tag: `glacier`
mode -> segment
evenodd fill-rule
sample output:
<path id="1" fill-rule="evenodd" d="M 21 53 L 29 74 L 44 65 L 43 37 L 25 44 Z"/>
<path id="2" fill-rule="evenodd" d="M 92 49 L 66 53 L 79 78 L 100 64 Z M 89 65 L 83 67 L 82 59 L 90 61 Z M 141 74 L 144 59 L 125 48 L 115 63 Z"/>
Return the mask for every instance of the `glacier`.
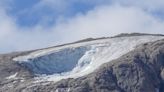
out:
<path id="1" fill-rule="evenodd" d="M 15 57 L 13 60 L 21 65 L 26 67 L 36 75 L 36 80 L 49 81 L 54 81 L 54 82 L 58 81 L 62 79 L 73 78 L 77 78 L 88 74 L 99 68 L 102 64 L 106 63 L 118 58 L 134 49 L 139 45 L 148 42 L 159 40 L 164 38 L 163 36 L 162 36 L 143 35 L 145 36 L 122 37 L 112 38 L 100 39 L 87 42 L 76 43 L 62 46 L 58 47 L 54 47 L 38 50 L 31 53 L 27 55 Z"/>
<path id="2" fill-rule="evenodd" d="M 36 58 L 32 58 L 27 60 L 29 62 L 22 62 L 20 63 L 21 65 L 29 68 L 33 73 L 38 74 L 45 74 L 50 75 L 50 74 L 66 72 L 70 71 L 76 66 L 77 62 L 79 59 L 80 58 L 84 55 L 87 49 L 86 47 L 79 47 L 77 48 L 68 48 L 58 51 L 54 53 L 42 56 Z"/>

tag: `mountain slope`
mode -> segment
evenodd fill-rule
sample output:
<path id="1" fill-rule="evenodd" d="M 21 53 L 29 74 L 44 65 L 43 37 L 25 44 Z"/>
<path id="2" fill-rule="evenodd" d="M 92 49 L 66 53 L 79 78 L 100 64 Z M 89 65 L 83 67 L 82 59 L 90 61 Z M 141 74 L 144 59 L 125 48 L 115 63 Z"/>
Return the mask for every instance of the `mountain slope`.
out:
<path id="1" fill-rule="evenodd" d="M 127 36 L 122 36 L 111 38 L 106 38 L 88 41 L 84 41 L 72 44 L 65 45 L 57 47 L 48 48 L 40 50 L 25 52 L 17 53 L 13 53 L 6 55 L 2 55 L 0 59 L 1 63 L 0 73 L 5 75 L 1 75 L 1 80 L 0 90 L 7 92 L 16 92 L 20 91 L 25 92 L 51 92 L 49 91 L 56 92 L 156 92 L 158 91 L 162 92 L 164 74 L 163 71 L 163 56 L 164 40 L 160 40 L 164 38 L 162 35 L 141 35 L 137 35 Z"/>

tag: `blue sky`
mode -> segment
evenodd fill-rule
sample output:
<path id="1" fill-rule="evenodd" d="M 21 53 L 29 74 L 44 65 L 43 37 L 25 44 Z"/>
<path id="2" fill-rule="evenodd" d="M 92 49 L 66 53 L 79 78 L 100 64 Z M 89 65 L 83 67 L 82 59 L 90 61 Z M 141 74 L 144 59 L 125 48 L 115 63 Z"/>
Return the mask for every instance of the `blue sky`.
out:
<path id="1" fill-rule="evenodd" d="M 121 33 L 141 32 L 148 33 L 159 33 L 163 34 L 164 26 L 164 1 L 162 0 L 102 0 L 24 0 L 1 0 L 0 5 L 0 53 L 5 53 L 15 51 L 29 50 L 39 48 L 43 48 L 49 46 L 53 46 L 59 44 L 61 44 L 78 40 L 90 37 L 94 37 L 111 36 Z"/>
<path id="2" fill-rule="evenodd" d="M 44 0 L 25 0 L 27 1 L 19 0 L 13 0 L 7 4 L 11 7 L 8 10 L 7 8 L 7 13 L 11 16 L 15 17 L 17 21 L 16 21 L 18 25 L 25 27 L 34 26 L 38 24 L 38 23 L 42 23 L 44 21 L 43 25 L 46 26 L 50 26 L 56 22 L 59 17 L 67 18 L 71 18 L 75 16 L 76 16 L 76 14 L 80 13 L 84 14 L 88 12 L 88 11 L 93 9 L 97 6 L 102 5 L 102 3 L 91 3 L 79 1 L 73 0 L 68 1 L 68 0 L 45 0 L 45 2 L 47 1 L 48 4 L 45 3 L 45 4 L 41 2 L 44 2 Z M 45 19 L 47 18 L 52 18 L 50 19 Z M 105 3 L 108 4 L 109 2 Z M 59 5 L 56 5 L 57 4 Z M 64 7 L 66 8 L 63 8 Z"/>

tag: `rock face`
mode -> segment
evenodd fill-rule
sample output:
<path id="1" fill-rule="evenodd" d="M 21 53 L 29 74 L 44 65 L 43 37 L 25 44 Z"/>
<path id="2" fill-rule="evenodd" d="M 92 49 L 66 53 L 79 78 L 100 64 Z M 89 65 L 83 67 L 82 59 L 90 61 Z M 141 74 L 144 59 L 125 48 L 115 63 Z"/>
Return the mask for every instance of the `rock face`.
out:
<path id="1" fill-rule="evenodd" d="M 3 55 L 0 56 L 0 92 L 164 92 L 164 40 L 158 40 L 158 41 L 146 43 L 141 45 L 137 46 L 137 48 L 118 58 L 102 65 L 97 69 L 93 72 L 87 75 L 78 78 L 74 78 L 64 79 L 60 81 L 56 82 L 49 81 L 33 82 L 35 79 L 33 74 L 29 71 L 28 71 L 26 67 L 13 62 L 12 59 L 17 56 L 24 54 L 28 54 L 29 52 L 14 53 Z M 17 73 L 19 74 L 14 74 Z M 10 77 L 5 77 L 8 76 Z"/>

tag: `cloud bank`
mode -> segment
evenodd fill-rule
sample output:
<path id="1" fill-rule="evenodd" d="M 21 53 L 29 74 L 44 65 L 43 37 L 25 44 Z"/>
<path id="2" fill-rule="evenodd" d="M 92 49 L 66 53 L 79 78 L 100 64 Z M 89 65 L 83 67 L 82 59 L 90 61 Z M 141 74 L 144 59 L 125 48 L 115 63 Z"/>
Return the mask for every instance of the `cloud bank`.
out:
<path id="1" fill-rule="evenodd" d="M 157 11 L 164 8 L 164 3 L 162 0 L 157 3 L 156 3 L 152 0 L 152 3 L 148 3 L 148 1 L 142 2 L 142 5 L 140 0 L 138 2 L 132 3 L 131 0 L 126 0 L 126 2 L 123 2 L 119 0 L 116 0 L 116 1 L 108 5 L 103 4 L 99 6 L 97 6 L 93 9 L 84 14 L 82 13 L 77 13 L 74 17 L 66 19 L 58 19 L 57 23 L 54 24 L 48 27 L 38 23 L 36 26 L 32 27 L 23 27 L 17 24 L 15 18 L 11 16 L 9 16 L 5 9 L 2 7 L 0 10 L 0 53 L 5 53 L 15 51 L 19 51 L 35 49 L 42 48 L 59 44 L 75 41 L 86 38 L 93 37 L 102 37 L 106 36 L 106 37 L 115 35 L 121 33 L 141 32 L 144 33 L 163 33 L 164 27 L 164 22 L 162 18 L 157 17 L 152 14 L 153 11 Z M 51 4 L 56 3 L 59 5 L 58 8 L 66 4 L 67 6 L 68 0 L 66 3 L 66 0 L 61 0 L 60 4 L 58 4 L 56 0 L 56 2 L 51 2 Z M 44 6 L 44 4 L 50 4 L 45 2 L 53 1 L 51 0 L 41 0 L 43 1 L 39 3 L 39 7 Z M 77 0 L 73 0 L 68 3 L 70 3 Z M 83 0 L 83 2 L 87 2 L 87 0 Z M 101 2 L 98 0 L 99 1 L 98 5 Z"/>

